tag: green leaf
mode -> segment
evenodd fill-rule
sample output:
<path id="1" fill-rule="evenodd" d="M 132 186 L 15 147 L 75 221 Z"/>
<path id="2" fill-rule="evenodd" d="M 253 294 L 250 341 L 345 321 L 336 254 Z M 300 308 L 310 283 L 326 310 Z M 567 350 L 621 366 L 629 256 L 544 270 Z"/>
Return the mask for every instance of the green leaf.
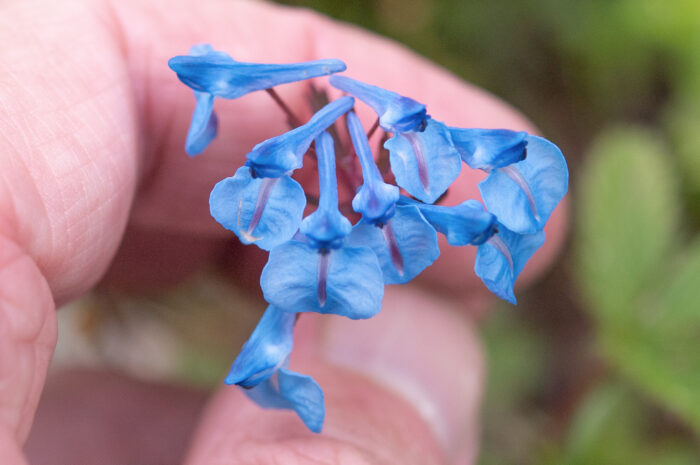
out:
<path id="1" fill-rule="evenodd" d="M 595 143 L 589 154 L 587 168 L 583 174 L 578 194 L 580 201 L 578 256 L 578 275 L 598 319 L 623 322 L 631 316 L 636 307 L 634 303 L 645 289 L 657 281 L 664 259 L 672 249 L 678 221 L 678 196 L 663 145 L 654 134 L 642 129 L 621 128 L 606 132 Z"/>
<path id="2" fill-rule="evenodd" d="M 578 409 L 570 428 L 563 455 L 559 463 L 570 465 L 611 465 L 639 463 L 637 442 L 640 441 L 640 409 L 638 403 L 628 388 L 620 384 L 611 383 L 603 385 L 592 391 Z"/>
<path id="3" fill-rule="evenodd" d="M 605 326 L 601 330 L 606 355 L 617 365 L 621 372 L 689 424 L 700 434 L 700 240 L 682 254 L 682 259 L 664 280 L 660 281 L 658 294 L 645 300 L 637 310 L 635 318 L 630 319 L 625 327 Z"/>

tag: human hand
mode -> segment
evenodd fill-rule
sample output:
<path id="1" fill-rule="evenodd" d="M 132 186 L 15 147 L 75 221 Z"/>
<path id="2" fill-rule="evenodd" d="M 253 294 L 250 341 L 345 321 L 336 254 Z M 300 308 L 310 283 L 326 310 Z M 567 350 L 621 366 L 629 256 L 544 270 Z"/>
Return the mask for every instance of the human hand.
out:
<path id="1" fill-rule="evenodd" d="M 306 11 L 248 2 L 115 2 L 68 0 L 59 4 L 35 0 L 0 5 L 3 72 L 0 78 L 0 136 L 5 145 L 0 157 L 0 366 L 0 462 L 10 464 L 25 463 L 20 451 L 30 428 L 56 338 L 55 307 L 91 289 L 117 254 L 109 279 L 146 287 L 165 281 L 174 282 L 189 271 L 220 256 L 230 235 L 210 218 L 206 202 L 213 183 L 233 173 L 247 151 L 258 141 L 286 131 L 285 120 L 263 93 L 216 105 L 221 121 L 221 134 L 202 157 L 187 159 L 182 149 L 193 105 L 190 93 L 166 66 L 167 59 L 205 41 L 243 61 L 290 62 L 330 57 L 343 59 L 356 77 L 407 94 L 427 104 L 430 112 L 454 126 L 531 129 L 513 110 L 396 45 Z M 311 435 L 290 412 L 262 412 L 234 388 L 223 388 L 206 410 L 191 445 L 186 463 L 328 462 L 333 463 L 469 463 L 476 451 L 478 401 L 483 371 L 478 345 L 463 307 L 480 305 L 488 294 L 472 273 L 473 250 L 449 249 L 443 244 L 443 256 L 412 285 L 387 291 L 382 313 L 370 321 L 354 322 L 335 317 L 303 317 L 297 332 L 293 361 L 324 386 L 328 415 L 323 435 Z M 523 273 L 522 282 L 537 274 L 557 250 L 563 227 L 561 206 L 549 221 L 547 242 Z M 263 256 L 253 247 L 237 250 L 241 282 L 254 282 Z M 463 170 L 458 186 L 450 189 L 447 202 L 478 197 L 474 171 Z M 283 86 L 278 90 L 292 107 L 303 107 L 303 85 Z M 134 444 L 123 444 L 133 461 L 144 461 L 144 453 Z M 152 442 L 168 445 L 168 437 L 155 430 Z M 124 458 L 99 457 L 99 464 L 124 463 Z M 80 442 L 62 445 L 73 450 L 83 448 Z M 135 252 L 148 243 L 148 257 Z"/>

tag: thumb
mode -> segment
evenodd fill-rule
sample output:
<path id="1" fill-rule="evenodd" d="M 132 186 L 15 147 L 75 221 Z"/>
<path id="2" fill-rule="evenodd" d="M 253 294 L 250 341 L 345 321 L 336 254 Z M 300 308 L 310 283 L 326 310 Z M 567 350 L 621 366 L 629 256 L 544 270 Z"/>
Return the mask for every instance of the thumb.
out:
<path id="1" fill-rule="evenodd" d="M 325 390 L 326 414 L 323 435 L 309 433 L 292 411 L 264 411 L 250 401 L 236 388 L 226 387 L 211 401 L 196 434 L 186 464 L 191 465 L 218 463 L 307 463 L 414 464 L 473 463 L 476 452 L 478 407 L 483 376 L 483 365 L 481 351 L 473 330 L 456 303 L 441 300 L 414 287 L 388 288 L 382 312 L 370 320 L 352 321 L 339 317 L 310 318 L 302 317 L 296 330 L 291 368 L 313 376 Z"/>

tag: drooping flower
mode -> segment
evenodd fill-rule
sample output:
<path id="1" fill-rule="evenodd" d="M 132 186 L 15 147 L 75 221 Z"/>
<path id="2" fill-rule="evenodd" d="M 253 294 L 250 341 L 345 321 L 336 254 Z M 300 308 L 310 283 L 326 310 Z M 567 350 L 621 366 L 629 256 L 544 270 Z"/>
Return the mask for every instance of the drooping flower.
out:
<path id="1" fill-rule="evenodd" d="M 351 224 L 338 210 L 337 183 L 335 173 L 335 157 L 332 137 L 324 132 L 316 140 L 316 151 L 318 163 L 320 191 L 319 205 L 316 211 L 303 220 L 298 238 L 275 247 L 270 252 L 269 259 L 261 275 L 261 285 L 265 299 L 271 304 L 285 311 L 329 313 L 343 315 L 353 319 L 368 318 L 376 314 L 380 309 L 384 290 L 381 269 L 374 253 L 370 248 L 362 246 L 350 246 L 345 240 L 351 229 Z"/>
<path id="2" fill-rule="evenodd" d="M 216 51 L 208 44 L 200 44 L 192 47 L 188 55 L 172 57 L 168 64 L 181 81 L 193 89 L 196 100 L 196 104 L 185 145 L 186 152 L 191 156 L 201 153 L 217 135 L 218 119 L 213 109 L 215 97 L 234 99 L 254 91 L 267 89 L 279 85 L 344 71 L 346 67 L 342 61 L 333 59 L 289 64 L 262 64 L 238 62 L 224 52 Z"/>
<path id="3" fill-rule="evenodd" d="M 299 228 L 306 203 L 306 198 L 302 187 L 288 175 L 294 170 L 302 166 L 302 159 L 314 138 L 353 106 L 354 99 L 347 97 L 330 103 L 320 110 L 305 124 L 286 133 L 256 145 L 248 155 L 246 165 L 238 169 L 235 175 L 217 183 L 210 196 L 210 210 L 212 215 L 221 225 L 235 233 L 244 244 L 253 243 L 264 250 L 268 250 L 291 239 Z"/>
<path id="4" fill-rule="evenodd" d="M 282 311 L 270 304 L 236 359 L 225 381 L 228 385 L 237 385 L 244 389 L 245 394 L 263 408 L 293 409 L 310 430 L 317 433 L 321 431 L 325 415 L 324 398 L 322 390 L 311 377 L 288 370 L 289 357 L 293 344 L 293 330 L 296 318 L 296 314 Z"/>
<path id="5" fill-rule="evenodd" d="M 351 111 L 347 116 L 348 130 L 362 168 L 363 182 L 353 200 L 353 209 L 362 214 L 362 220 L 354 227 L 349 239 L 350 244 L 368 246 L 373 250 L 379 261 L 386 284 L 407 283 L 432 263 L 439 255 L 436 232 L 413 206 L 395 206 L 400 197 L 398 188 L 384 182 L 372 156 L 365 132 L 357 116 Z"/>
<path id="6" fill-rule="evenodd" d="M 378 116 L 380 127 L 388 132 L 397 133 L 411 131 L 422 131 L 426 123 L 426 106 L 410 98 L 402 96 L 394 92 L 347 77 L 335 75 L 329 78 L 329 83 L 338 89 L 347 92 L 370 106 Z"/>

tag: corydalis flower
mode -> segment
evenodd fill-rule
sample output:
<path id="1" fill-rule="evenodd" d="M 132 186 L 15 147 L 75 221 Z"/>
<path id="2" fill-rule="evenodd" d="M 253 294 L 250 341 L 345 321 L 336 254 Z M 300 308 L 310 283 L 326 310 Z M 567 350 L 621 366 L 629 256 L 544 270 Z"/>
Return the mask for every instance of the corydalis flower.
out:
<path id="1" fill-rule="evenodd" d="M 311 431 L 320 433 L 325 415 L 324 398 L 322 390 L 311 377 L 288 370 L 289 358 L 293 345 L 293 330 L 296 318 L 294 313 L 284 312 L 271 305 L 266 311 L 234 362 L 225 382 L 242 387 L 247 396 L 264 408 L 293 409 Z"/>
<path id="2" fill-rule="evenodd" d="M 238 62 L 224 52 L 216 51 L 208 44 L 192 46 L 189 55 L 172 57 L 168 63 L 169 67 L 176 72 L 179 79 L 194 91 L 197 102 L 186 141 L 186 152 L 192 156 L 200 154 L 217 135 L 218 118 L 213 111 L 214 97 L 230 99 L 235 99 L 254 91 L 268 89 L 279 85 L 344 71 L 346 67 L 342 61 L 334 59 L 287 64 L 265 64 Z"/>
<path id="3" fill-rule="evenodd" d="M 350 244 L 368 246 L 373 250 L 379 261 L 386 284 L 407 283 L 432 263 L 439 255 L 436 232 L 413 206 L 395 206 L 400 197 L 398 188 L 384 182 L 372 156 L 364 129 L 356 115 L 351 111 L 347 116 L 348 129 L 356 152 L 362 167 L 363 183 L 358 190 L 352 202 L 354 210 L 362 214 L 362 221 L 355 226 L 349 238 Z"/>
<path id="4" fill-rule="evenodd" d="M 370 248 L 349 246 L 345 240 L 351 229 L 351 223 L 339 212 L 335 168 L 335 159 L 332 136 L 324 132 L 316 140 L 316 150 L 319 168 L 320 200 L 316 211 L 302 221 L 299 240 L 293 240 L 273 248 L 261 276 L 261 285 L 266 301 L 285 311 L 331 313 L 346 316 L 353 319 L 368 318 L 380 311 L 383 294 L 382 273 L 375 255 Z"/>
<path id="5" fill-rule="evenodd" d="M 385 143 L 385 147 L 390 153 L 390 163 L 398 185 L 420 200 L 431 204 L 440 197 L 459 174 L 461 165 L 459 154 L 452 145 L 449 132 L 445 125 L 427 116 L 425 105 L 393 92 L 343 76 L 335 76 L 328 79 L 334 87 L 345 91 L 366 103 L 378 114 L 380 128 L 395 135 Z"/>
<path id="6" fill-rule="evenodd" d="M 247 156 L 246 166 L 240 167 L 234 176 L 220 181 L 214 188 L 210 196 L 210 210 L 213 217 L 224 227 L 236 233 L 240 240 L 246 244 L 254 243 L 264 250 L 268 250 L 291 239 L 299 228 L 306 203 L 306 198 L 302 187 L 288 175 L 303 164 L 302 159 L 315 137 L 329 126 L 352 107 L 354 101 L 350 96 L 330 103 L 316 113 L 307 123 L 279 136 L 267 140 L 255 146 Z"/>
<path id="7" fill-rule="evenodd" d="M 485 180 L 479 183 L 479 189 L 487 209 L 497 217 L 499 222 L 512 231 L 521 234 L 534 234 L 543 229 L 555 207 L 561 201 L 568 189 L 568 170 L 566 162 L 558 147 L 545 139 L 527 134 L 525 138 L 527 145 L 527 155 L 521 161 L 487 170 L 490 174 Z"/>

